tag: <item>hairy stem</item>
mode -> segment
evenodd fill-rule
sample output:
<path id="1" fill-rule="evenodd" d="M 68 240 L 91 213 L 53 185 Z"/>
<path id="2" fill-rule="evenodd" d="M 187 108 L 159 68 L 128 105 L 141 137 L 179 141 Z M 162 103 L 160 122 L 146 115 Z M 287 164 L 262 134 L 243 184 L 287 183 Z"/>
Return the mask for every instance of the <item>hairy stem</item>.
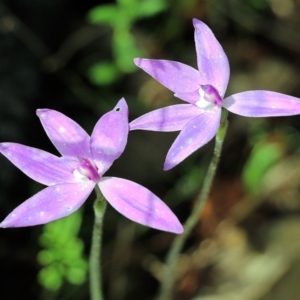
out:
<path id="1" fill-rule="evenodd" d="M 168 300 L 171 298 L 174 285 L 176 278 L 176 266 L 180 252 L 186 240 L 199 219 L 199 216 L 204 206 L 209 194 L 213 180 L 215 175 L 221 152 L 223 143 L 226 133 L 228 125 L 228 121 L 226 120 L 222 122 L 217 133 L 216 138 L 215 146 L 213 156 L 206 175 L 203 184 L 202 188 L 197 198 L 195 206 L 191 214 L 188 218 L 184 225 L 184 233 L 177 236 L 174 240 L 167 257 L 166 264 L 166 268 L 157 300 Z"/>
<path id="2" fill-rule="evenodd" d="M 98 186 L 96 184 L 96 199 L 94 205 L 95 218 L 92 237 L 92 242 L 89 263 L 90 287 L 91 300 L 103 300 L 102 285 L 100 265 L 101 257 L 102 230 L 103 226 L 103 221 L 107 203 L 102 194 Z"/>

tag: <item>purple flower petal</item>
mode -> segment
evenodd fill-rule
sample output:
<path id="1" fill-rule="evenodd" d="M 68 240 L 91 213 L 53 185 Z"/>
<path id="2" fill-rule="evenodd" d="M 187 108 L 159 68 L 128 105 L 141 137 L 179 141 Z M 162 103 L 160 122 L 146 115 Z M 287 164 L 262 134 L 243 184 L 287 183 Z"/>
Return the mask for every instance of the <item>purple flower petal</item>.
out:
<path id="1" fill-rule="evenodd" d="M 89 143 L 90 139 L 89 135 L 84 131 L 84 129 L 74 121 L 63 114 L 54 110 L 46 109 L 38 109 L 37 114 L 41 121 L 43 127 L 52 143 L 63 156 L 76 156 L 90 158 L 90 147 Z"/>
<path id="2" fill-rule="evenodd" d="M 93 189 L 95 185 L 92 181 L 87 181 L 83 182 L 60 184 L 48 187 L 33 196 L 19 206 L 10 213 L 0 225 L 0 227 L 19 227 L 32 226 L 42 224 L 44 224 L 71 214 L 81 206 L 87 198 Z"/>
<path id="3" fill-rule="evenodd" d="M 98 184 L 101 191 L 109 203 L 119 212 L 128 218 L 138 223 L 154 228 L 175 233 L 183 233 L 183 228 L 177 218 L 164 202 L 163 202 L 146 188 L 134 182 L 123 179 L 112 177 L 103 177 L 101 181 Z"/>
<path id="4" fill-rule="evenodd" d="M 193 19 L 193 24 L 195 28 L 195 40 L 199 73 L 205 83 L 203 84 L 209 84 L 214 86 L 219 92 L 222 98 L 224 96 L 227 86 L 229 79 L 230 71 L 228 59 L 221 46 L 208 26 L 202 22 L 196 19 Z"/>
<path id="5" fill-rule="evenodd" d="M 128 117 L 128 107 L 124 98 L 122 98 L 117 104 L 113 110 L 103 115 L 97 123 L 93 131 L 91 138 L 91 150 L 93 158 L 99 169 L 100 175 L 103 175 L 108 168 L 112 165 L 113 161 L 121 155 L 125 148 L 127 142 L 127 138 L 129 130 Z"/>
<path id="6" fill-rule="evenodd" d="M 223 100 L 222 106 L 229 110 L 231 112 L 240 115 L 248 117 L 260 117 L 283 116 L 287 116 L 300 114 L 300 99 L 290 96 L 274 92 L 256 90 L 258 91 L 250 91 L 238 93 L 228 97 Z"/>
<path id="7" fill-rule="evenodd" d="M 136 119 L 130 123 L 130 130 L 135 130 L 139 129 L 157 131 L 176 131 L 181 130 L 190 119 L 200 114 L 201 114 L 201 110 L 197 107 L 193 105 L 189 104 L 178 104 L 155 110 L 140 117 Z"/>
<path id="8" fill-rule="evenodd" d="M 0 143 L 0 152 L 8 159 L 17 167 L 28 176 L 34 180 L 40 183 L 47 185 L 53 185 L 58 183 L 67 182 L 74 182 L 75 179 L 72 173 L 65 164 L 65 162 L 58 157 L 51 154 L 42 150 L 22 145 L 15 143 Z"/>
<path id="9" fill-rule="evenodd" d="M 191 104 L 195 104 L 199 101 L 201 97 L 199 91 L 199 89 L 193 92 L 188 93 L 184 93 L 178 92 L 174 94 L 174 96 L 187 102 Z"/>
<path id="10" fill-rule="evenodd" d="M 198 90 L 201 84 L 203 84 L 200 77 L 199 72 L 195 69 L 187 65 L 183 64 L 179 62 L 164 60 L 157 60 L 136 58 L 134 60 L 135 64 L 149 74 L 163 85 L 175 93 L 190 93 Z"/>
<path id="11" fill-rule="evenodd" d="M 200 115 L 195 117 L 189 122 L 186 125 L 182 130 L 172 145 L 168 152 L 164 166 L 164 170 L 168 170 L 172 168 L 178 164 L 195 151 L 207 143 L 215 136 L 218 129 L 220 125 L 221 109 L 217 106 L 212 109 Z"/>

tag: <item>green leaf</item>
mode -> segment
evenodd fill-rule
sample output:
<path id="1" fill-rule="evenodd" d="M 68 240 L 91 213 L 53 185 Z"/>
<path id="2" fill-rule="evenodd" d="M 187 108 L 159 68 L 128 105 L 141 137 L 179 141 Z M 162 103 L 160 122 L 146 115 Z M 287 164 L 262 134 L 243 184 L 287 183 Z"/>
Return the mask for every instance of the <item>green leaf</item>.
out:
<path id="1" fill-rule="evenodd" d="M 138 6 L 139 1 L 142 1 L 140 0 L 117 0 L 117 1 L 119 5 L 124 7 L 125 8 L 133 8 L 133 9 L 137 6 Z"/>
<path id="2" fill-rule="evenodd" d="M 40 264 L 45 265 L 51 264 L 53 261 L 54 260 L 52 251 L 46 250 L 41 250 L 38 254 L 37 258 Z"/>
<path id="3" fill-rule="evenodd" d="M 119 29 L 115 31 L 114 35 L 113 44 L 116 63 L 119 69 L 127 74 L 136 70 L 136 66 L 133 62 L 133 58 L 142 56 L 142 55 L 138 48 L 136 47 L 134 39 L 130 32 L 126 30 Z"/>
<path id="4" fill-rule="evenodd" d="M 87 265 L 86 261 L 78 261 L 77 264 L 68 269 L 68 271 L 66 275 L 69 282 L 75 285 L 79 285 L 84 283 L 85 282 L 88 268 L 88 263 Z"/>
<path id="5" fill-rule="evenodd" d="M 255 194 L 259 193 L 260 185 L 261 182 L 269 168 L 276 163 L 283 154 L 282 149 L 279 144 L 262 142 L 258 144 L 254 147 L 250 156 L 244 167 L 242 175 L 244 184 L 250 194 Z"/>
<path id="6" fill-rule="evenodd" d="M 168 8 L 166 1 L 162 0 L 148 0 L 140 2 L 136 9 L 137 11 L 136 15 L 139 17 L 149 17 L 159 13 L 163 11 Z"/>
<path id="7" fill-rule="evenodd" d="M 268 6 L 268 2 L 265 0 L 251 0 L 250 2 L 255 9 L 259 10 L 263 10 L 267 8 Z"/>
<path id="8" fill-rule="evenodd" d="M 38 279 L 39 283 L 47 289 L 53 291 L 54 291 L 58 290 L 61 286 L 63 281 L 62 276 L 60 272 L 57 268 L 53 266 L 49 266 L 49 267 L 41 269 L 39 273 L 38 274 Z"/>
<path id="9" fill-rule="evenodd" d="M 69 216 L 48 224 L 44 225 L 43 232 L 39 239 L 40 244 L 42 248 L 39 252 L 37 258 L 42 267 L 39 273 L 38 278 L 40 284 L 49 290 L 55 291 L 59 289 L 63 283 L 64 279 L 74 284 L 79 284 L 85 281 L 87 270 L 87 262 L 84 257 L 84 245 L 82 240 L 77 237 L 81 225 L 82 213 L 80 209 Z"/>
<path id="10" fill-rule="evenodd" d="M 87 17 L 88 21 L 92 24 L 98 24 L 100 23 L 112 25 L 115 23 L 118 18 L 118 16 L 119 10 L 117 6 L 113 5 L 100 5 L 93 8 L 87 13 Z"/>
<path id="11" fill-rule="evenodd" d="M 110 84 L 115 81 L 118 77 L 119 75 L 119 71 L 117 67 L 114 64 L 110 63 L 105 63 L 101 62 L 103 63 L 99 63 L 92 65 L 88 71 L 88 75 L 91 82 L 97 85 L 105 85 Z"/>

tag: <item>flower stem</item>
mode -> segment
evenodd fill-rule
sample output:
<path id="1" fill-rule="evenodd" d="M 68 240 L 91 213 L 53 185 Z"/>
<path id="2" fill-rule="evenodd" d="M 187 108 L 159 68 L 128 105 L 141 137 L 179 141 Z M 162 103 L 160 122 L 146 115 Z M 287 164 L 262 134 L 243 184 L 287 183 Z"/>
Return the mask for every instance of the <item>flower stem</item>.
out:
<path id="1" fill-rule="evenodd" d="M 92 300 L 103 300 L 102 287 L 101 272 L 100 268 L 101 254 L 102 232 L 104 215 L 106 209 L 107 203 L 100 190 L 96 184 L 96 199 L 94 205 L 95 218 L 92 237 L 92 242 L 89 263 L 90 285 L 90 292 Z"/>
<path id="2" fill-rule="evenodd" d="M 184 232 L 180 235 L 175 238 L 168 254 L 166 262 L 166 270 L 165 270 L 157 300 L 170 300 L 175 281 L 176 274 L 176 270 L 175 270 L 179 255 L 180 252 L 186 240 L 194 227 L 198 222 L 200 213 L 201 213 L 209 194 L 213 179 L 215 175 L 221 152 L 223 143 L 226 133 L 228 125 L 228 121 L 226 120 L 222 122 L 217 133 L 216 138 L 215 146 L 213 156 L 206 175 L 203 184 L 202 188 L 196 200 L 195 206 L 191 214 L 188 218 L 184 225 Z"/>

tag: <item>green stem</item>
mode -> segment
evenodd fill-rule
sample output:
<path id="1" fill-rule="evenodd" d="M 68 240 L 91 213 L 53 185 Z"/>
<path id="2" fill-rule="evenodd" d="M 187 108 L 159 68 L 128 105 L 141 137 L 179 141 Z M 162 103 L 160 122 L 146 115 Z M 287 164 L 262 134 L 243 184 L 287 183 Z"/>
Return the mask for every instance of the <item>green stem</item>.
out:
<path id="1" fill-rule="evenodd" d="M 95 218 L 92 237 L 92 242 L 89 263 L 90 285 L 90 292 L 92 300 L 103 300 L 104 298 L 102 292 L 102 285 L 100 265 L 101 257 L 102 230 L 103 226 L 103 221 L 107 203 L 97 185 L 96 186 L 96 199 L 94 205 Z"/>
<path id="2" fill-rule="evenodd" d="M 223 143 L 226 133 L 228 125 L 228 121 L 226 120 L 222 122 L 217 133 L 216 138 L 215 146 L 213 156 L 203 183 L 202 189 L 197 198 L 195 206 L 191 214 L 184 225 L 184 233 L 177 236 L 174 240 L 167 257 L 166 264 L 166 269 L 163 277 L 159 294 L 157 300 L 170 300 L 175 281 L 176 273 L 175 269 L 178 260 L 179 254 L 186 240 L 190 234 L 192 230 L 199 220 L 199 216 L 206 202 L 215 175 L 221 152 Z"/>

